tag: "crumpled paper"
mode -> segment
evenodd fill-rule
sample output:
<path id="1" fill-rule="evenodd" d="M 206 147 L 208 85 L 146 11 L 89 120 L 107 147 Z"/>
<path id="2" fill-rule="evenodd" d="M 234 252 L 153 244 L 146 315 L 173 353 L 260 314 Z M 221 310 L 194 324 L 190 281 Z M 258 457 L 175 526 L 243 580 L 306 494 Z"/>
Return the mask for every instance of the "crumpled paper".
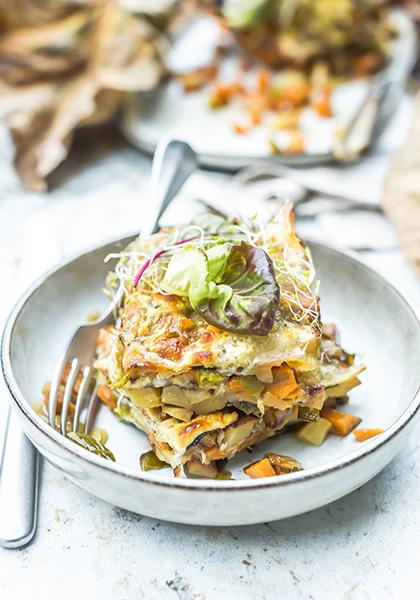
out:
<path id="1" fill-rule="evenodd" d="M 13 0 L 0 0 L 0 117 L 9 128 L 15 147 L 15 167 L 25 187 L 34 191 L 47 190 L 46 178 L 67 155 L 73 132 L 79 126 L 97 123 L 109 119 L 119 107 L 125 93 L 151 90 L 157 86 L 165 71 L 163 59 L 167 48 L 166 39 L 162 31 L 167 25 L 167 19 L 178 0 L 131 0 L 128 7 L 117 0 L 28 0 L 17 3 Z"/>
<path id="2" fill-rule="evenodd" d="M 410 132 L 404 144 L 394 158 L 384 184 L 383 204 L 385 212 L 395 227 L 401 247 L 407 258 L 420 275 L 420 93 L 416 100 L 416 107 Z"/>

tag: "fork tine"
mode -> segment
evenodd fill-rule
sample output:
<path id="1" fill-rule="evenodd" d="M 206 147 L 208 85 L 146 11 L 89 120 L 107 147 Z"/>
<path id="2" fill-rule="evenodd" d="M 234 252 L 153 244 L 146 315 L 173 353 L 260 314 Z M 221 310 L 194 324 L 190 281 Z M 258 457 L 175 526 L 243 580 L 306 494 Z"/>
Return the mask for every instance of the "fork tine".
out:
<path id="1" fill-rule="evenodd" d="M 65 362 L 63 358 L 57 365 L 51 382 L 48 403 L 48 416 L 49 424 L 55 429 L 57 429 L 56 422 L 57 403 L 59 390 L 63 373 L 64 366 Z"/>
<path id="2" fill-rule="evenodd" d="M 93 391 L 89 400 L 84 428 L 84 433 L 88 434 L 90 431 L 92 426 L 96 411 L 98 400 L 97 393 L 99 385 L 96 383 Z"/>
<path id="3" fill-rule="evenodd" d="M 93 372 L 93 367 L 88 366 L 83 369 L 83 376 L 79 388 L 76 400 L 72 427 L 74 432 L 77 432 L 79 427 L 80 417 L 83 409 L 85 397 L 89 387 L 92 378 Z"/>
<path id="4" fill-rule="evenodd" d="M 67 433 L 66 428 L 67 419 L 73 390 L 79 368 L 79 362 L 75 357 L 71 363 L 70 371 L 65 385 L 61 415 L 61 432 L 65 437 Z"/>

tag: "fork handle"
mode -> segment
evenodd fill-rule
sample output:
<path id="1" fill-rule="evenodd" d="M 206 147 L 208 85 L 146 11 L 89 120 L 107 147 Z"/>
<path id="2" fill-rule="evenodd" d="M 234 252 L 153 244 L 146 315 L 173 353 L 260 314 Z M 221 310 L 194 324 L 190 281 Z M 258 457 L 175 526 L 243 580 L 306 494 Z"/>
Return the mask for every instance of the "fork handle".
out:
<path id="1" fill-rule="evenodd" d="M 171 201 L 191 174 L 197 169 L 197 161 L 196 154 L 188 144 L 180 140 L 169 139 L 161 141 L 158 145 L 155 152 L 153 160 L 151 176 L 150 197 L 147 203 L 148 209 L 143 216 L 141 226 L 141 237 L 147 237 L 155 232 L 158 226 L 159 220 Z"/>
<path id="2" fill-rule="evenodd" d="M 38 453 L 23 432 L 14 411 L 9 411 L 9 421 L 6 431 L 0 475 L 0 546 L 7 548 L 19 548 L 28 543 L 34 535 L 36 525 L 37 509 L 38 477 Z"/>

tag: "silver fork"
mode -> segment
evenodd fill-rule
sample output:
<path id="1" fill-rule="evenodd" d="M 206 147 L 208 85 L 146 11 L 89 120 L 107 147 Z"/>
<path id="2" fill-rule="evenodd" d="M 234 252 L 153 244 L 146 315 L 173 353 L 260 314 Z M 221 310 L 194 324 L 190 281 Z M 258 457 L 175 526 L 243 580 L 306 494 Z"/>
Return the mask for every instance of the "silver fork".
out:
<path id="1" fill-rule="evenodd" d="M 99 331 L 115 322 L 115 312 L 123 298 L 123 289 L 121 286 L 106 311 L 95 322 L 84 324 L 77 328 L 70 341 L 67 349 L 55 368 L 50 389 L 48 407 L 48 417 L 50 425 L 61 430 L 62 435 L 67 436 L 67 421 L 74 387 L 77 379 L 81 377 L 76 397 L 75 407 L 70 431 L 78 432 L 82 411 L 87 405 L 87 411 L 84 426 L 84 432 L 89 433 L 94 419 L 97 402 L 97 385 L 91 386 L 94 373 L 93 364 L 96 353 L 97 339 Z M 197 168 L 196 155 L 189 145 L 179 140 L 163 141 L 157 146 L 152 165 L 149 211 L 144 216 L 140 237 L 147 237 L 156 231 L 160 218 L 185 181 Z M 70 370 L 64 385 L 61 414 L 57 425 L 57 401 L 64 370 L 66 364 L 70 364 Z"/>

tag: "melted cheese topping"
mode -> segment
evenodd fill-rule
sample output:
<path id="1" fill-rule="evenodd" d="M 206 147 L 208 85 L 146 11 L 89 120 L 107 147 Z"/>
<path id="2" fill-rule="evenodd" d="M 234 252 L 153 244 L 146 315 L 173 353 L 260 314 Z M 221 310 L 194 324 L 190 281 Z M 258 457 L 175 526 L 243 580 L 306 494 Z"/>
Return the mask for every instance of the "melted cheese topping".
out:
<path id="1" fill-rule="evenodd" d="M 272 331 L 266 336 L 233 333 L 219 329 L 198 318 L 191 318 L 185 314 L 187 309 L 185 303 L 180 299 L 159 294 L 153 296 L 136 293 L 122 311 L 120 339 L 124 347 L 122 366 L 123 372 L 131 377 L 146 376 L 152 372 L 157 372 L 164 377 L 187 372 L 191 368 L 200 366 L 217 369 L 221 374 L 229 375 L 234 373 L 251 374 L 257 373 L 261 367 L 278 365 L 284 362 L 289 362 L 303 371 L 316 369 L 319 344 L 319 336 L 311 326 L 285 322 L 279 316 Z"/>

